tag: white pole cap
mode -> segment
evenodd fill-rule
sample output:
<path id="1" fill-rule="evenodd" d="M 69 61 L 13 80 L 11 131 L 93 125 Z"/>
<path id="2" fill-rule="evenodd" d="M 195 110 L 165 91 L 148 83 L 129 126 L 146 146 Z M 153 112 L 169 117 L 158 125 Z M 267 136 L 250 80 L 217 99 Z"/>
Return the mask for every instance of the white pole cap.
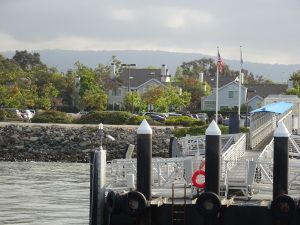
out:
<path id="1" fill-rule="evenodd" d="M 215 121 L 213 120 L 210 124 L 205 133 L 205 135 L 221 135 L 221 131 Z"/>
<path id="2" fill-rule="evenodd" d="M 137 134 L 152 134 L 152 130 L 148 123 L 146 119 L 144 119 L 137 130 Z"/>
<path id="3" fill-rule="evenodd" d="M 290 134 L 283 122 L 280 122 L 274 133 L 274 137 L 289 137 L 290 135 Z"/>

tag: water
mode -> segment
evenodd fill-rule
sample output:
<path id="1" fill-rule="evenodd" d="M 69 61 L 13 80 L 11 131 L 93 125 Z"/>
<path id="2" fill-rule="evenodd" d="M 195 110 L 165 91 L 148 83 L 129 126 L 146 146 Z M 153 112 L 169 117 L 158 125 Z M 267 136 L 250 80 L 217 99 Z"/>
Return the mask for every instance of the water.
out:
<path id="1" fill-rule="evenodd" d="M 89 164 L 53 163 L 29 162 L 0 162 L 0 225 L 10 224 L 37 225 L 61 225 L 80 224 L 85 225 L 89 224 Z"/>

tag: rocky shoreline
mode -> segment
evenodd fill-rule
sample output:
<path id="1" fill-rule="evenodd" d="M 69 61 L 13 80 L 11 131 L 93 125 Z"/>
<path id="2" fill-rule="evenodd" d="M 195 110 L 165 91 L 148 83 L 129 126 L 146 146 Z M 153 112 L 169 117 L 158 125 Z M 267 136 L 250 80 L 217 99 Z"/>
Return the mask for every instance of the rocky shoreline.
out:
<path id="1" fill-rule="evenodd" d="M 76 162 L 85 163 L 89 162 L 89 152 L 96 149 L 99 149 L 100 137 L 98 130 L 98 126 L 92 125 L 73 127 L 69 127 L 62 125 L 42 125 L 32 124 L 28 125 L 15 123 L 17 124 L 9 124 L 0 126 L 0 161 L 37 161 L 48 162 L 52 161 L 59 162 Z M 137 127 L 119 127 L 105 126 L 104 133 L 112 136 L 116 139 L 112 141 L 107 138 L 102 139 L 102 148 L 107 150 L 107 160 L 122 158 L 127 144 L 136 144 L 136 133 Z M 172 135 L 172 128 L 165 128 L 153 127 L 153 140 L 152 144 L 153 150 L 153 157 L 167 157 L 170 139 Z M 137 153 L 135 147 L 133 154 Z"/>

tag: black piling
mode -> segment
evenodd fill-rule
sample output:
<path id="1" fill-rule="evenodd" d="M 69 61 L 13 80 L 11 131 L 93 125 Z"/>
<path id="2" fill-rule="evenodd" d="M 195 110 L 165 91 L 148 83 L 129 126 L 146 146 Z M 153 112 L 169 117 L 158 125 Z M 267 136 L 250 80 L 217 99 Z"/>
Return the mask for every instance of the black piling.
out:
<path id="1" fill-rule="evenodd" d="M 274 155 L 273 176 L 273 199 L 280 195 L 288 194 L 288 176 L 289 156 L 289 149 L 288 151 L 289 145 L 288 147 L 289 141 L 289 133 L 284 124 L 280 123 L 274 133 Z"/>
<path id="2" fill-rule="evenodd" d="M 206 142 L 205 155 L 205 192 L 213 192 L 219 196 L 220 194 L 220 166 L 221 144 L 221 132 L 217 125 L 213 120 L 212 122 L 206 131 L 206 139 L 205 144 Z"/>
<path id="3" fill-rule="evenodd" d="M 137 131 L 137 191 L 141 192 L 149 202 L 152 198 L 151 194 L 152 190 L 152 130 L 146 120 L 143 121 Z M 143 215 L 139 219 L 139 225 L 151 225 L 151 212 L 149 206 Z"/>

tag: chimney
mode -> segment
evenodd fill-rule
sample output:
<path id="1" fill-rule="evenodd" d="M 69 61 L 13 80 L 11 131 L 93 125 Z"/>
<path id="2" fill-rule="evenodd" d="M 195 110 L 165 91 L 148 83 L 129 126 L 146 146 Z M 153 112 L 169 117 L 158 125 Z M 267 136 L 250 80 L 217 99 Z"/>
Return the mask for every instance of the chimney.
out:
<path id="1" fill-rule="evenodd" d="M 165 80 L 166 84 L 168 82 L 170 82 L 170 77 L 168 69 L 166 69 L 166 75 Z"/>
<path id="2" fill-rule="evenodd" d="M 165 82 L 166 80 L 166 68 L 165 64 L 162 64 L 161 71 L 161 82 Z"/>
<path id="3" fill-rule="evenodd" d="M 203 82 L 203 72 L 200 72 L 199 75 L 199 82 Z"/>
<path id="4" fill-rule="evenodd" d="M 111 78 L 115 77 L 115 64 L 113 63 L 111 63 L 110 70 L 110 76 Z"/>

